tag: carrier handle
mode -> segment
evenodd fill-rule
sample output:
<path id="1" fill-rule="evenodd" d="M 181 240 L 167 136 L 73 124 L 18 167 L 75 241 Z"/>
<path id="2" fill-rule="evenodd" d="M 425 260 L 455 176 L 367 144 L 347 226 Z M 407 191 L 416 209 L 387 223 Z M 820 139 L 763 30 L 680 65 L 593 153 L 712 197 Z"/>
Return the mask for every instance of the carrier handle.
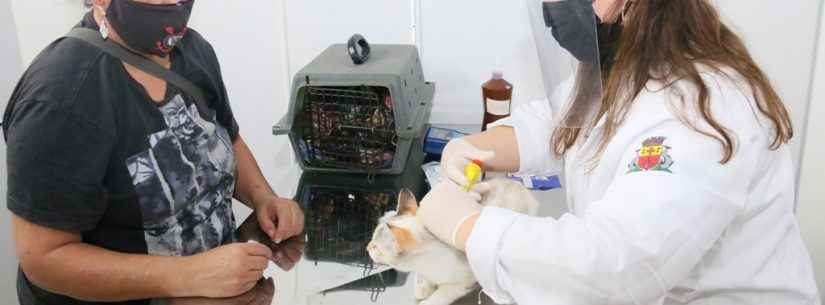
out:
<path id="1" fill-rule="evenodd" d="M 369 58 L 371 53 L 371 49 L 370 45 L 366 39 L 360 34 L 354 34 L 349 40 L 347 49 L 350 57 L 355 65 L 360 65 L 366 62 Z"/>
<path id="2" fill-rule="evenodd" d="M 277 124 L 273 126 L 272 131 L 273 135 L 280 136 L 289 134 L 291 130 L 291 124 L 288 123 L 288 114 L 280 119 Z"/>

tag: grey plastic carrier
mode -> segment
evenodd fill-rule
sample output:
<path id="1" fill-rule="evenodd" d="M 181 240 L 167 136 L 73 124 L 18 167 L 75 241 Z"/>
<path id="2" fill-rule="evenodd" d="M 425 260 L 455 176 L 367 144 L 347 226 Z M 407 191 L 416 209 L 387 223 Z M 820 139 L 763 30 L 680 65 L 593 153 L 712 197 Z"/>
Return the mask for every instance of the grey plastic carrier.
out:
<path id="1" fill-rule="evenodd" d="M 430 115 L 435 88 L 433 83 L 425 81 L 417 48 L 411 45 L 372 45 L 369 60 L 358 66 L 348 55 L 347 44 L 338 44 L 330 47 L 295 75 L 287 115 L 272 129 L 275 135 L 288 135 L 301 168 L 309 172 L 357 173 L 371 174 L 400 174 L 405 167 L 413 141 L 417 140 L 423 132 Z"/>

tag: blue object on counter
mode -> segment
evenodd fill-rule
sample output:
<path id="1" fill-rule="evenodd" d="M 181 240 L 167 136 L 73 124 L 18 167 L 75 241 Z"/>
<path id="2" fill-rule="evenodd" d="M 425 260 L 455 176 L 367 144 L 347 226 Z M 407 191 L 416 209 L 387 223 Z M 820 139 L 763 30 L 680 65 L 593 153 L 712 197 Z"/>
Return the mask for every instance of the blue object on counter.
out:
<path id="1" fill-rule="evenodd" d="M 468 135 L 467 133 L 460 132 L 456 130 L 444 128 L 434 127 L 430 127 L 426 135 L 424 142 L 424 151 L 429 154 L 434 155 L 441 155 L 443 150 L 449 141 L 453 139 L 462 137 Z"/>
<path id="2" fill-rule="evenodd" d="M 529 176 L 525 177 L 510 175 L 508 175 L 508 178 L 520 183 L 529 189 L 534 190 L 546 191 L 561 188 L 561 184 L 559 176 Z"/>

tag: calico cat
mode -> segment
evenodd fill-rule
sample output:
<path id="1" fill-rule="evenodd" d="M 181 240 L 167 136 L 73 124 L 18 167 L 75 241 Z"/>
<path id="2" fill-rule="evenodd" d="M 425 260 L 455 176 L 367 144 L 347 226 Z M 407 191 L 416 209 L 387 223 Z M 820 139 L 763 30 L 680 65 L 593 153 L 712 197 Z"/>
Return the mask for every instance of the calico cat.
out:
<path id="1" fill-rule="evenodd" d="M 400 271 L 417 273 L 419 279 L 416 283 L 415 298 L 420 301 L 419 305 L 448 305 L 478 288 L 477 284 L 464 253 L 442 242 L 429 232 L 416 217 L 418 202 L 412 193 L 404 189 L 399 193 L 397 210 L 388 212 L 380 221 L 367 248 L 370 256 L 374 262 L 391 266 Z M 477 189 L 482 195 L 481 205 L 499 207 L 530 215 L 537 215 L 538 203 L 529 191 L 517 182 L 506 179 L 497 179 L 478 185 Z"/>

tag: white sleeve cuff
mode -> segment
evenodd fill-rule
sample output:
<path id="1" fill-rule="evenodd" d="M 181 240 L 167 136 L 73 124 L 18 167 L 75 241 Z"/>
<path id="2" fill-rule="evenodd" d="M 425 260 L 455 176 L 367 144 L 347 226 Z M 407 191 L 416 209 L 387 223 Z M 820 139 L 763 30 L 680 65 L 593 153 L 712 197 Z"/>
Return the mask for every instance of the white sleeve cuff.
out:
<path id="1" fill-rule="evenodd" d="M 516 107 L 510 117 L 488 124 L 489 128 L 501 126 L 513 127 L 519 151 L 519 175 L 554 175 L 559 173 L 562 168 L 561 158 L 556 157 L 550 148 L 550 139 L 553 131 L 552 112 L 546 100 L 535 100 Z"/>
<path id="2" fill-rule="evenodd" d="M 477 280 L 487 295 L 498 304 L 511 304 L 515 302 L 505 286 L 510 282 L 505 271 L 499 263 L 502 240 L 506 232 L 518 218 L 522 215 L 512 211 L 496 207 L 485 207 L 482 212 L 474 228 L 467 241 L 466 252 L 470 266 Z"/>
<path id="3" fill-rule="evenodd" d="M 512 116 L 508 116 L 508 117 L 501 119 L 498 120 L 494 122 L 487 124 L 487 129 L 490 129 L 496 127 L 504 126 L 508 126 L 513 127 L 514 125 L 512 124 L 514 124 Z"/>

